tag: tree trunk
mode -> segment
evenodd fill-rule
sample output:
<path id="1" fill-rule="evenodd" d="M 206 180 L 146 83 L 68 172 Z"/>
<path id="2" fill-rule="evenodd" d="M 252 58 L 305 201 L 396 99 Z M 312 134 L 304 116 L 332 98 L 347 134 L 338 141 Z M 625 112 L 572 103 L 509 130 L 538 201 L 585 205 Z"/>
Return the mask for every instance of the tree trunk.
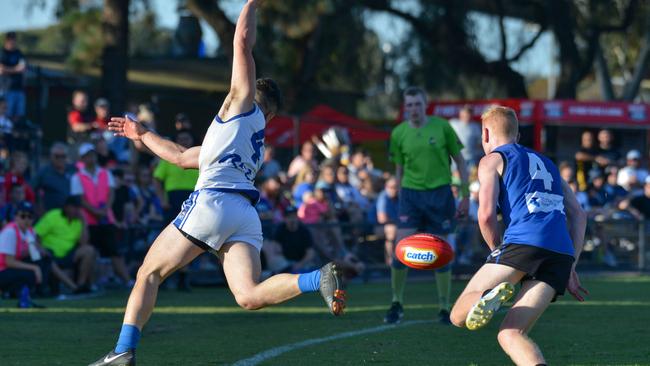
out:
<path id="1" fill-rule="evenodd" d="M 212 27 L 219 38 L 220 43 L 219 47 L 232 63 L 233 53 L 233 42 L 235 30 L 235 24 L 229 20 L 224 12 L 219 6 L 215 0 L 187 0 L 186 7 L 198 18 L 203 19 Z"/>
<path id="2" fill-rule="evenodd" d="M 608 101 L 615 100 L 615 96 L 612 84 L 610 75 L 608 70 L 608 66 L 601 47 L 599 42 L 596 51 L 596 57 L 595 61 L 596 71 L 597 78 L 600 86 L 601 92 L 603 99 Z"/>
<path id="3" fill-rule="evenodd" d="M 103 96 L 107 98 L 111 104 L 111 114 L 122 114 L 125 110 L 127 94 L 128 46 L 128 38 L 129 26 L 128 22 L 129 0 L 104 0 L 104 7 L 102 17 L 102 37 L 104 42 L 104 46 L 102 54 L 102 86 Z"/>
<path id="4" fill-rule="evenodd" d="M 648 26 L 644 37 L 644 41 L 640 51 L 632 78 L 625 87 L 622 100 L 631 101 L 637 96 L 642 79 L 645 77 L 650 59 L 650 26 Z"/>

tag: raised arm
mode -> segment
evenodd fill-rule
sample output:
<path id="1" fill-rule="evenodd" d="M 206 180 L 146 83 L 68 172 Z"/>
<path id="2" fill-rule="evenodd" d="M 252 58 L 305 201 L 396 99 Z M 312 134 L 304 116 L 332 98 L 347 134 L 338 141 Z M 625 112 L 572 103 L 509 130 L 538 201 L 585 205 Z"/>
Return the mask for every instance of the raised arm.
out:
<path id="1" fill-rule="evenodd" d="M 496 249 L 501 240 L 501 235 L 499 232 L 497 216 L 497 203 L 500 191 L 499 180 L 499 170 L 503 169 L 503 162 L 502 157 L 498 154 L 494 153 L 486 156 L 480 161 L 478 169 L 478 178 L 480 183 L 479 196 L 478 221 L 481 232 L 490 250 Z"/>
<path id="2" fill-rule="evenodd" d="M 121 136 L 126 137 L 134 141 L 140 141 L 156 155 L 162 159 L 185 169 L 193 168 L 198 170 L 199 164 L 199 160 L 200 146 L 186 148 L 174 142 L 164 138 L 147 128 L 139 122 L 126 117 L 112 117 L 108 125 L 110 131 L 114 132 L 115 136 Z"/>
<path id="3" fill-rule="evenodd" d="M 225 120 L 238 114 L 248 112 L 253 106 L 256 89 L 256 69 L 252 52 L 256 39 L 256 14 L 257 0 L 249 0 L 244 6 L 237 21 L 233 44 L 233 60 L 230 91 L 219 113 L 220 118 Z"/>

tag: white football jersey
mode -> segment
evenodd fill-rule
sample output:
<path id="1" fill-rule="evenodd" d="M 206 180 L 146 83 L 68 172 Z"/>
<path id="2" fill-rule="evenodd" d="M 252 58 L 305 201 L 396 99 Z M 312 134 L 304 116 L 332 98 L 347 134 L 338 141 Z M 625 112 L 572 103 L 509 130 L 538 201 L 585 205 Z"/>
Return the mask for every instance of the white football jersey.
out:
<path id="1" fill-rule="evenodd" d="M 252 110 L 223 121 L 217 114 L 209 127 L 202 144 L 199 157 L 199 176 L 195 189 L 213 189 L 226 192 L 242 192 L 255 201 L 260 197 L 253 183 L 257 173 L 263 163 L 265 118 L 258 106 L 254 104 Z"/>

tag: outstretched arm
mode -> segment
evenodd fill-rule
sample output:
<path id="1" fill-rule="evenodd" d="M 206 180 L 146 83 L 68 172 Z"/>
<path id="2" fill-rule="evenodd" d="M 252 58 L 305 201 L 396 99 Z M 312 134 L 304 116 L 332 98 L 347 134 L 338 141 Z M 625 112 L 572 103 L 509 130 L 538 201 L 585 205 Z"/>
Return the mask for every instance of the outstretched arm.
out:
<path id="1" fill-rule="evenodd" d="M 114 132 L 115 136 L 123 136 L 135 141 L 140 141 L 156 155 L 161 158 L 184 169 L 188 169 L 193 168 L 198 169 L 199 165 L 199 161 L 200 146 L 186 148 L 172 141 L 165 139 L 147 128 L 139 122 L 126 117 L 112 117 L 108 125 L 110 131 Z"/>
<path id="2" fill-rule="evenodd" d="M 237 22 L 233 43 L 233 60 L 230 91 L 219 113 L 220 118 L 225 120 L 238 114 L 248 112 L 253 106 L 255 94 L 256 70 L 252 52 L 256 39 L 256 14 L 257 0 L 249 0 L 244 6 Z"/>

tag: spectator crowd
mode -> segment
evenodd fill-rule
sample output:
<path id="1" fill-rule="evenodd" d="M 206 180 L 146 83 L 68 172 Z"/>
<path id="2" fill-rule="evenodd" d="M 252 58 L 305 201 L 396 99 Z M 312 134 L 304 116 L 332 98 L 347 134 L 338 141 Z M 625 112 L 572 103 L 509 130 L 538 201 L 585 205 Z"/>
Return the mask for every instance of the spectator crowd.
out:
<path id="1" fill-rule="evenodd" d="M 193 190 L 199 171 L 182 169 L 156 158 L 142 146 L 107 132 L 111 101 L 100 97 L 91 102 L 85 90 L 73 91 L 67 119 L 67 140 L 49 145 L 46 162 L 37 170 L 35 163 L 38 159 L 30 139 L 18 126 L 30 126 L 25 117 L 24 72 L 27 64 L 15 43 L 15 34 L 7 33 L 0 68 L 0 215 L 3 227 L 0 233 L 0 290 L 4 297 L 16 296 L 23 307 L 37 306 L 30 296 L 70 296 L 92 294 L 107 286 L 132 286 L 134 276 L 153 238 L 178 213 L 183 202 Z M 368 237 L 374 237 L 385 248 L 375 263 L 390 263 L 398 218 L 399 182 L 388 172 L 376 169 L 370 154 L 362 149 L 353 150 L 343 158 L 332 151 L 323 151 L 324 145 L 308 141 L 302 144 L 299 155 L 285 165 L 276 159 L 274 146 L 266 146 L 263 165 L 255 182 L 262 196 L 256 207 L 262 222 L 265 241 L 263 252 L 265 274 L 309 271 L 330 260 L 339 262 L 347 278 L 363 273 L 372 261 L 361 247 Z M 650 176 L 641 163 L 645 155 L 636 150 L 621 152 L 615 146 L 611 131 L 602 130 L 595 134 L 584 131 L 574 162 L 564 161 L 559 164 L 561 175 L 575 191 L 580 202 L 595 221 L 626 218 L 643 219 L 650 216 Z M 464 107 L 451 123 L 464 147 L 462 151 L 470 171 L 470 215 L 449 240 L 457 243 L 457 263 L 470 264 L 481 243 L 476 223 L 478 200 L 477 164 L 482 156 L 480 125 L 471 119 L 471 109 Z M 185 114 L 179 113 L 173 122 L 175 133 L 171 138 L 184 147 L 195 146 L 200 139 L 192 133 L 192 123 Z M 152 130 L 157 128 L 157 114 L 154 105 L 134 105 L 127 111 Z M 617 263 L 606 234 L 598 225 L 593 230 L 599 235 L 602 261 L 614 267 Z M 214 268 L 214 259 L 202 257 L 190 265 L 195 269 Z M 189 290 L 188 271 L 179 274 L 177 288 Z"/>

